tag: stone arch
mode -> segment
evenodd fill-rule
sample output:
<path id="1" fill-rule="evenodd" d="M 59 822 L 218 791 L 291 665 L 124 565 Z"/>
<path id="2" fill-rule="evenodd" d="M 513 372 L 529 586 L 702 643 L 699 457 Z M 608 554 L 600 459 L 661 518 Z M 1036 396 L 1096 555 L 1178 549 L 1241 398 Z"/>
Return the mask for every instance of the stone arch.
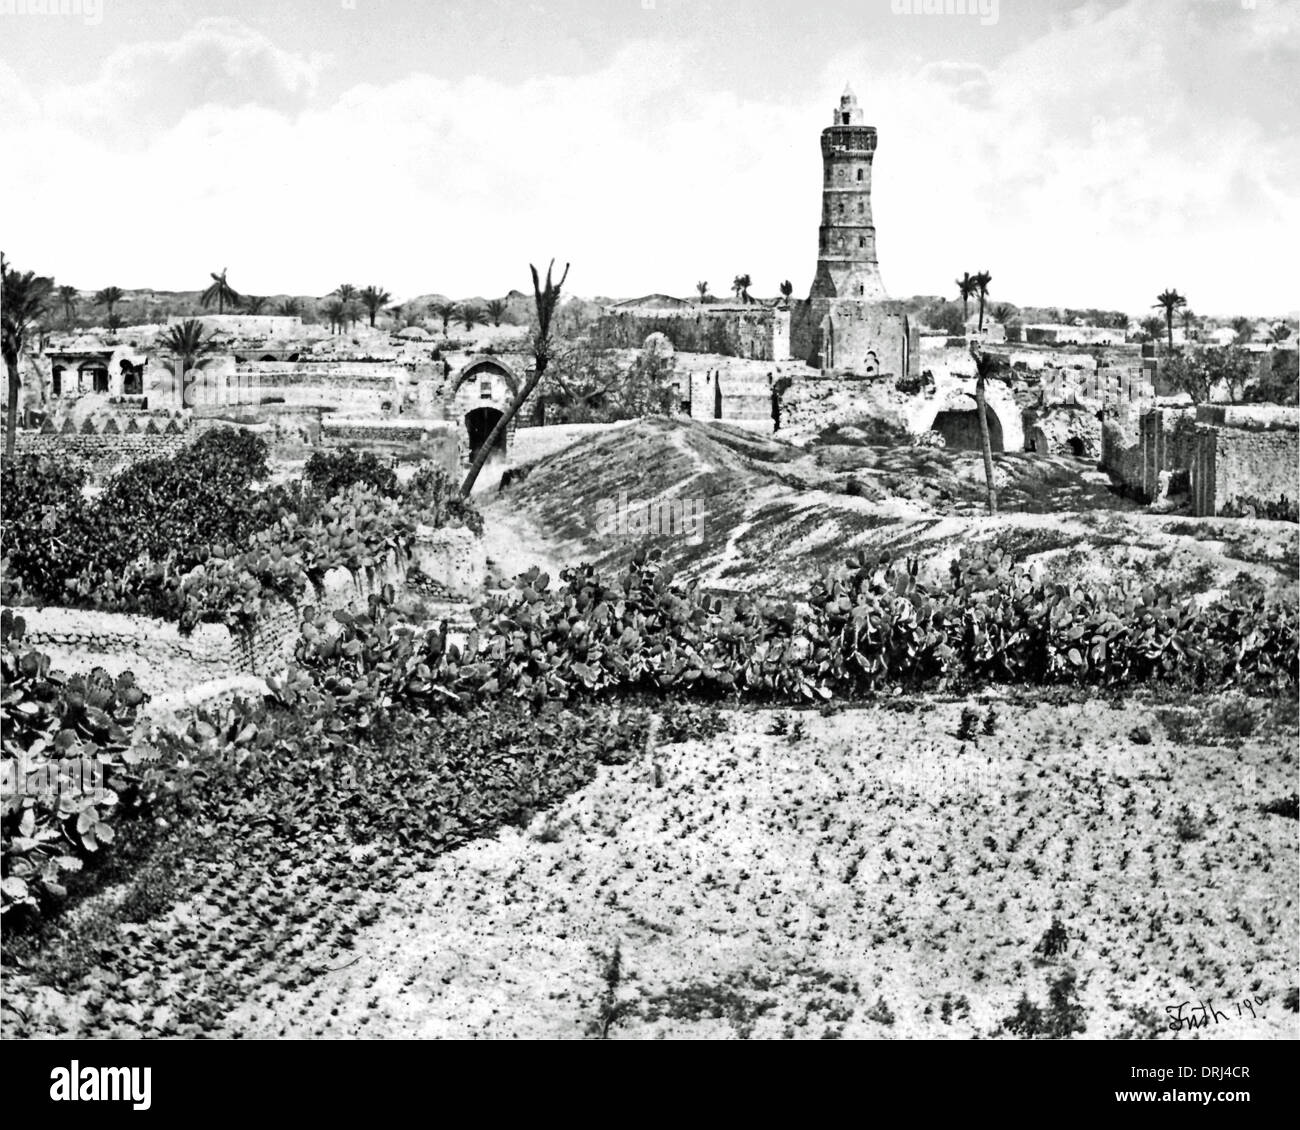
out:
<path id="1" fill-rule="evenodd" d="M 976 402 L 972 396 L 965 395 L 952 398 L 937 411 L 929 429 L 943 435 L 947 449 L 977 451 L 982 449 Z M 1005 451 L 1003 424 L 994 406 L 986 402 L 986 416 L 990 438 L 990 447 L 993 452 Z"/>
<path id="2" fill-rule="evenodd" d="M 471 459 L 482 445 L 498 418 L 504 414 L 521 386 L 520 376 L 510 366 L 497 357 L 480 355 L 472 358 L 457 372 L 450 386 L 455 409 L 462 419 Z M 508 428 L 503 430 L 494 447 L 493 457 L 507 452 L 514 420 Z"/>
<path id="3" fill-rule="evenodd" d="M 520 383 L 519 376 L 513 369 L 498 358 L 481 356 L 469 360 L 458 373 L 452 382 L 452 394 L 457 393 L 470 378 L 483 373 L 488 373 L 500 377 L 509 388 L 512 395 L 517 395 Z"/>

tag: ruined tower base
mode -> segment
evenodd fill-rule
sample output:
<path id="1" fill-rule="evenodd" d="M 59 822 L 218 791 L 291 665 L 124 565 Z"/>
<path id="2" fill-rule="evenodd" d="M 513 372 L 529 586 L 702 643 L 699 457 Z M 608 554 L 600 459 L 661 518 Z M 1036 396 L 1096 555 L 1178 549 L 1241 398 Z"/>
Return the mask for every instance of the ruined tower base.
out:
<path id="1" fill-rule="evenodd" d="M 910 326 L 906 315 L 895 312 L 889 303 L 849 298 L 813 298 L 795 304 L 791 317 L 790 336 L 790 355 L 824 372 L 835 372 L 864 377 L 887 376 L 900 377 L 911 374 L 912 356 Z"/>

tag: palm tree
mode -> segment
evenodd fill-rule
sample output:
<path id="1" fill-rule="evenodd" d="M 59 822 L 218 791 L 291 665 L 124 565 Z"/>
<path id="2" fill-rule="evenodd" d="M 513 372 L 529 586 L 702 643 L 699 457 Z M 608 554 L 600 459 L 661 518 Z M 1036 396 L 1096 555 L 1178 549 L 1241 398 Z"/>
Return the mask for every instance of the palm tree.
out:
<path id="1" fill-rule="evenodd" d="M 507 303 L 502 299 L 493 299 L 486 303 L 485 309 L 487 316 L 491 319 L 493 326 L 499 327 L 502 319 L 507 310 Z"/>
<path id="2" fill-rule="evenodd" d="M 1173 349 L 1172 331 L 1174 314 L 1177 309 L 1186 306 L 1187 299 L 1174 290 L 1167 289 L 1157 296 L 1157 301 L 1153 304 L 1153 308 L 1160 307 L 1164 309 L 1168 340 L 1168 348 L 1171 353 Z"/>
<path id="3" fill-rule="evenodd" d="M 177 385 L 181 393 L 181 403 L 183 407 L 192 407 L 193 374 L 204 368 L 218 348 L 211 335 L 205 337 L 202 320 L 191 318 L 171 327 L 157 340 L 157 349 L 172 356 Z"/>
<path id="4" fill-rule="evenodd" d="M 709 289 L 709 282 L 702 280 L 695 283 L 695 289 L 697 290 L 701 304 L 707 301 Z"/>
<path id="5" fill-rule="evenodd" d="M 456 317 L 459 311 L 458 304 L 449 300 L 445 300 L 431 305 L 431 312 L 441 320 L 443 336 L 447 336 L 451 320 Z"/>
<path id="6" fill-rule="evenodd" d="M 1185 341 L 1190 341 L 1195 336 L 1199 337 L 1198 331 L 1199 321 L 1199 317 L 1189 308 L 1182 309 L 1181 318 L 1185 336 Z"/>
<path id="7" fill-rule="evenodd" d="M 552 284 L 553 259 L 548 267 L 545 288 L 541 285 L 537 268 L 530 264 L 534 288 L 537 319 L 537 329 L 533 340 L 534 368 L 521 387 L 504 414 L 499 417 L 491 431 L 475 454 L 460 493 L 462 498 L 468 497 L 481 470 L 499 437 L 509 426 L 523 404 L 543 377 L 551 359 L 550 332 L 552 318 L 559 301 L 561 290 L 569 270 L 568 263 L 558 284 Z"/>
<path id="8" fill-rule="evenodd" d="M 993 355 L 979 350 L 972 343 L 971 352 L 976 364 L 976 394 L 977 412 L 987 489 L 987 505 L 990 514 L 997 514 L 998 504 L 986 407 L 986 379 L 995 370 L 997 363 Z"/>
<path id="9" fill-rule="evenodd" d="M 263 296 L 250 296 L 244 296 L 243 303 L 244 312 L 250 315 L 257 315 L 261 313 L 269 300 Z"/>
<path id="10" fill-rule="evenodd" d="M 1283 322 L 1279 322 L 1270 327 L 1270 341 L 1275 344 L 1279 344 L 1287 340 L 1291 335 L 1291 328 Z"/>
<path id="11" fill-rule="evenodd" d="M 339 322 L 340 332 L 349 322 L 355 324 L 358 294 L 357 288 L 353 284 L 345 283 L 339 285 L 329 296 L 337 298 L 342 308 L 342 317 Z"/>
<path id="12" fill-rule="evenodd" d="M 380 308 L 392 298 L 391 294 L 380 287 L 370 285 L 361 291 L 358 297 L 368 314 L 370 327 L 374 329 L 376 316 Z"/>
<path id="13" fill-rule="evenodd" d="M 347 315 L 344 303 L 336 299 L 332 299 L 323 304 L 320 312 L 326 316 L 331 333 L 341 332 L 344 327 Z"/>
<path id="14" fill-rule="evenodd" d="M 287 298 L 278 306 L 277 313 L 281 316 L 299 316 L 301 312 L 299 301 L 295 298 Z"/>
<path id="15" fill-rule="evenodd" d="M 991 282 L 991 274 L 985 270 L 973 276 L 978 298 L 978 325 L 977 330 L 982 333 L 983 327 L 985 306 L 987 298 L 989 286 Z"/>
<path id="16" fill-rule="evenodd" d="M 793 285 L 791 281 L 787 279 L 782 282 L 779 288 L 784 304 L 788 305 L 793 292 Z"/>
<path id="17" fill-rule="evenodd" d="M 109 286 L 96 293 L 93 299 L 93 304 L 105 306 L 110 320 L 113 316 L 115 305 L 124 298 L 124 292 L 118 286 Z"/>
<path id="18" fill-rule="evenodd" d="M 963 304 L 963 326 L 965 325 L 968 315 L 968 304 L 970 297 L 976 293 L 978 286 L 974 278 L 968 272 L 964 272 L 963 277 L 956 281 Z"/>
<path id="19" fill-rule="evenodd" d="M 463 323 L 467 331 L 472 330 L 475 325 L 482 321 L 482 315 L 478 307 L 471 304 L 467 304 L 460 309 L 460 319 Z"/>
<path id="20" fill-rule="evenodd" d="M 239 306 L 242 297 L 229 286 L 226 277 L 228 268 L 224 268 L 219 274 L 210 272 L 213 283 L 200 295 L 200 303 L 206 310 L 214 301 L 218 306 L 218 315 L 223 314 L 225 305 L 229 304 L 234 308 Z"/>
<path id="21" fill-rule="evenodd" d="M 1164 322 L 1158 316 L 1150 316 L 1141 320 L 1139 324 L 1140 328 L 1145 336 L 1153 341 L 1158 339 L 1161 332 L 1164 328 Z"/>
<path id="22" fill-rule="evenodd" d="M 58 299 L 62 307 L 66 325 L 70 328 L 74 319 L 79 302 L 79 297 L 77 289 L 70 285 L 63 285 L 58 288 Z"/>
<path id="23" fill-rule="evenodd" d="M 1006 303 L 1001 303 L 994 307 L 990 311 L 992 318 L 1000 324 L 1005 325 L 1015 314 L 1015 308 Z"/>
<path id="24" fill-rule="evenodd" d="M 736 275 L 733 281 L 733 292 L 736 296 L 738 300 L 744 303 L 749 303 L 751 299 L 747 289 L 752 285 L 751 277 L 748 273 Z"/>
<path id="25" fill-rule="evenodd" d="M 1233 319 L 1230 324 L 1236 335 L 1234 344 L 1243 345 L 1249 343 L 1253 335 L 1254 329 L 1254 324 L 1252 320 L 1242 316 Z"/>
<path id="26" fill-rule="evenodd" d="M 53 295 L 54 283 L 53 278 L 37 276 L 31 270 L 21 274 L 7 265 L 0 252 L 0 346 L 8 376 L 7 412 L 4 456 L 11 459 L 15 448 L 20 381 L 18 366 L 28 335 L 46 314 Z"/>

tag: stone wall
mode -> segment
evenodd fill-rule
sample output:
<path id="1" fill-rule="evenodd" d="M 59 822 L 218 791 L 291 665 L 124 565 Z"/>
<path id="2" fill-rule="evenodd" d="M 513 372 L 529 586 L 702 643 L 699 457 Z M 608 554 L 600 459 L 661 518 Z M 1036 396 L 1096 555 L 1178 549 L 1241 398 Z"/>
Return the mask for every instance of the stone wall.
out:
<path id="1" fill-rule="evenodd" d="M 115 677 L 128 669 L 134 673 L 138 685 L 151 694 L 165 688 L 181 688 L 228 675 L 236 670 L 238 661 L 229 630 L 222 625 L 200 624 L 186 637 L 175 623 L 138 616 L 92 610 L 47 607 L 14 609 L 27 623 L 24 643 L 50 654 L 54 667 L 72 675 L 100 666 Z"/>
<path id="2" fill-rule="evenodd" d="M 792 314 L 790 337 L 790 353 L 814 368 L 839 371 L 864 376 L 885 375 L 902 376 L 911 371 L 908 319 L 889 303 L 847 299 L 814 298 L 796 304 Z"/>
<path id="3" fill-rule="evenodd" d="M 1233 408 L 1203 407 L 1198 409 L 1195 433 L 1195 456 L 1191 471 L 1193 511 L 1198 516 L 1213 516 L 1221 513 L 1231 504 L 1249 500 L 1265 503 L 1288 501 L 1294 504 L 1300 496 L 1300 434 L 1296 426 L 1296 409 L 1289 409 L 1289 417 L 1279 417 L 1288 410 L 1265 409 L 1266 416 L 1238 416 L 1250 422 L 1252 426 L 1206 423 L 1206 419 L 1233 415 Z"/>
<path id="4" fill-rule="evenodd" d="M 597 347 L 639 349 L 650 334 L 663 333 L 678 352 L 705 353 L 764 361 L 787 360 L 790 339 L 790 312 L 768 306 L 719 306 L 697 306 L 681 312 L 608 313 L 599 317 L 593 332 L 593 340 Z"/>
<path id="5" fill-rule="evenodd" d="M 66 423 L 64 430 L 57 430 L 49 423 L 39 431 L 17 431 L 15 438 L 15 454 L 49 456 L 84 466 L 94 480 L 101 480 L 139 461 L 172 456 L 193 440 L 197 434 L 184 418 L 129 417 L 111 417 L 101 422 L 89 420 L 79 430 Z"/>
<path id="6" fill-rule="evenodd" d="M 414 418 L 342 418 L 327 416 L 320 420 L 320 439 L 323 447 L 330 448 L 349 446 L 391 455 L 410 461 L 431 461 L 443 467 L 449 475 L 455 475 L 460 466 L 462 451 L 462 430 L 453 422 Z"/>
<path id="7" fill-rule="evenodd" d="M 412 551 L 411 563 L 442 586 L 447 596 L 460 599 L 474 597 L 482 592 L 486 574 L 486 552 L 484 543 L 469 530 L 461 527 L 444 527 L 437 529 L 418 527 L 417 539 Z"/>
<path id="8" fill-rule="evenodd" d="M 693 371 L 688 374 L 689 386 L 690 415 L 695 419 L 717 419 L 771 432 L 774 424 L 772 397 L 774 378 L 772 373 L 752 373 L 738 367 L 721 366 L 703 371 Z"/>
<path id="9" fill-rule="evenodd" d="M 210 333 L 219 331 L 240 337 L 259 338 L 289 338 L 303 336 L 305 328 L 301 318 L 296 316 L 240 314 L 202 314 L 197 317 L 206 332 Z M 190 319 L 193 315 L 174 315 L 168 319 L 168 325 L 178 325 Z"/>

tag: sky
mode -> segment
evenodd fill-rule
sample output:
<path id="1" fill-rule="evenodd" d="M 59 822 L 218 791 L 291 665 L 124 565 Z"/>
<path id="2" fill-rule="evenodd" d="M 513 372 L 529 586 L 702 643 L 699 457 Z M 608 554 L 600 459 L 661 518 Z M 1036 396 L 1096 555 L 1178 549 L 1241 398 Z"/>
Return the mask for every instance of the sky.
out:
<path id="1" fill-rule="evenodd" d="M 774 295 L 785 278 L 806 295 L 815 269 L 821 181 L 819 138 L 847 81 L 879 133 L 872 198 L 882 276 L 891 295 L 955 294 L 954 278 L 987 269 L 992 300 L 1144 311 L 1171 286 L 1201 315 L 1277 314 L 1298 308 L 1295 258 L 1300 238 L 1300 0 L 947 0 L 856 0 L 223 0 L 0 0 L 0 245 L 14 264 L 80 287 L 199 289 L 222 267 L 240 293 L 324 294 L 342 282 L 383 285 L 397 299 L 423 293 L 488 296 L 530 288 L 529 263 L 572 262 L 567 290 L 583 295 L 693 294 L 698 279 L 725 295 L 735 274 L 750 273 L 755 295 Z"/>

